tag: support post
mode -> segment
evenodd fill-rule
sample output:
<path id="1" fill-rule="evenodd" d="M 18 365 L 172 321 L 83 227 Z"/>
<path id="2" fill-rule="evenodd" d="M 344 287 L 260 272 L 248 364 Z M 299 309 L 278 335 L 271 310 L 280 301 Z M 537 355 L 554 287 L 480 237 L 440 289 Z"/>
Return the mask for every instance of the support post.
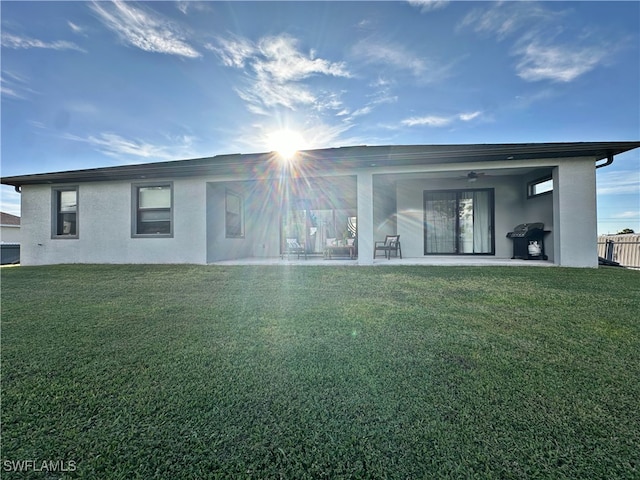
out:
<path id="1" fill-rule="evenodd" d="M 363 265 L 373 265 L 373 176 L 371 172 L 359 172 L 357 175 L 357 227 L 358 249 L 358 264 Z"/>
<path id="2" fill-rule="evenodd" d="M 553 169 L 553 209 L 554 263 L 564 266 L 573 267 L 587 267 L 598 268 L 597 243 L 596 194 L 596 185 L 595 168 L 593 159 L 583 158 L 572 160 L 566 160 Z"/>

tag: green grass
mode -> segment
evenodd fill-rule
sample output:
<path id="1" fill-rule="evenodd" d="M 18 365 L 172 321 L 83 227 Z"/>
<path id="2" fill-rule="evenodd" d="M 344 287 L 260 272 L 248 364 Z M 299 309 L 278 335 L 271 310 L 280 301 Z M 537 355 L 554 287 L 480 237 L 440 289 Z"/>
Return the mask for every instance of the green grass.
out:
<path id="1" fill-rule="evenodd" d="M 403 267 L 54 266 L 2 269 L 2 478 L 194 478 L 367 478 L 628 479 L 640 477 L 640 273 L 618 269 Z M 46 472 L 10 473 L 6 462 L 25 459 L 75 461 L 75 471 L 48 476 Z"/>

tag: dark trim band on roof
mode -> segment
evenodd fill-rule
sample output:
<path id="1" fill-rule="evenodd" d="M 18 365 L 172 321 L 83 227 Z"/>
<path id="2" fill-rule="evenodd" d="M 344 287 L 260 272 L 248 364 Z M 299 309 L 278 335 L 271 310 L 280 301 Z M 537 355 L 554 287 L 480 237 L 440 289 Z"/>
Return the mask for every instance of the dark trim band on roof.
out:
<path id="1" fill-rule="evenodd" d="M 298 153 L 309 166 L 311 171 L 320 171 L 330 169 L 355 169 L 388 166 L 408 166 L 440 163 L 494 161 L 515 161 L 547 158 L 551 159 L 592 157 L 596 162 L 640 147 L 640 141 L 618 142 L 529 143 L 513 144 L 406 145 L 392 146 L 356 146 L 302 151 Z M 195 176 L 211 176 L 229 174 L 249 174 L 256 177 L 277 173 L 274 164 L 278 158 L 276 153 L 263 153 L 220 155 L 202 158 L 100 168 L 5 177 L 0 180 L 2 184 L 18 187 L 30 184 L 46 184 L 76 182 L 186 177 Z"/>

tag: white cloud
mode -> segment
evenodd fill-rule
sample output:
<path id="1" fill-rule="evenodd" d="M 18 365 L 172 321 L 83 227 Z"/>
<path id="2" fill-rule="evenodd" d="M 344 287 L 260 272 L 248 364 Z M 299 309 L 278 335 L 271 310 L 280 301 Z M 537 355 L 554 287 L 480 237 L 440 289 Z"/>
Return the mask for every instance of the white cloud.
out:
<path id="1" fill-rule="evenodd" d="M 636 170 L 619 170 L 621 171 L 599 172 L 597 179 L 597 195 L 603 195 L 630 194 L 640 194 L 640 172 Z"/>
<path id="2" fill-rule="evenodd" d="M 367 105 L 363 107 L 356 110 L 351 113 L 351 118 L 353 118 L 371 113 L 374 107 L 371 105 Z"/>
<path id="3" fill-rule="evenodd" d="M 587 43 L 590 36 L 580 32 L 561 43 L 560 37 L 568 35 L 565 18 L 571 12 L 560 10 L 553 10 L 532 2 L 498 2 L 490 7 L 474 9 L 458 24 L 458 31 L 468 28 L 478 33 L 495 35 L 500 42 L 509 37 L 514 39 L 512 54 L 518 58 L 515 67 L 516 74 L 524 80 L 531 82 L 546 80 L 560 82 L 570 82 L 603 64 L 610 52 L 606 45 L 608 41 L 594 41 Z"/>
<path id="4" fill-rule="evenodd" d="M 451 116 L 437 116 L 433 115 L 418 117 L 412 117 L 402 120 L 401 124 L 409 127 L 416 126 L 442 127 L 447 126 L 459 120 L 460 121 L 469 122 L 481 116 L 483 112 L 477 111 L 473 112 L 463 113 Z"/>
<path id="5" fill-rule="evenodd" d="M 5 79 L 4 77 L 0 77 L 0 92 L 2 96 L 9 97 L 16 99 L 24 99 L 25 97 L 21 94 L 13 83 Z"/>
<path id="6" fill-rule="evenodd" d="M 459 60 L 454 60 L 444 63 L 415 54 L 409 49 L 397 43 L 369 37 L 360 41 L 352 47 L 351 53 L 366 63 L 390 67 L 391 74 L 395 76 L 404 71 L 416 77 L 420 84 L 431 84 L 441 82 L 451 76 L 451 69 Z M 381 76 L 378 81 L 384 81 Z"/>
<path id="7" fill-rule="evenodd" d="M 540 28 L 556 18 L 564 16 L 564 12 L 554 12 L 532 2 L 498 2 L 487 8 L 477 8 L 468 13 L 456 28 L 460 30 L 466 28 L 470 28 L 477 33 L 494 34 L 501 40 L 519 31 L 525 30 L 530 32 Z"/>
<path id="8" fill-rule="evenodd" d="M 184 136 L 172 138 L 169 146 L 153 144 L 137 139 L 126 138 L 114 133 L 109 132 L 96 135 L 91 135 L 87 137 L 82 137 L 70 134 L 66 134 L 63 138 L 88 144 L 105 155 L 115 157 L 121 160 L 125 157 L 134 157 L 154 160 L 174 160 L 178 157 L 184 157 L 186 148 L 190 147 L 193 141 L 193 137 Z"/>
<path id="9" fill-rule="evenodd" d="M 414 55 L 398 44 L 377 42 L 371 39 L 367 39 L 359 42 L 353 47 L 353 54 L 361 58 L 370 63 L 386 64 L 397 69 L 407 70 L 416 76 L 421 76 L 427 70 L 428 66 L 427 62 L 422 58 Z"/>
<path id="10" fill-rule="evenodd" d="M 349 78 L 351 75 L 343 62 L 333 62 L 317 57 L 314 51 L 305 54 L 299 50 L 297 40 L 287 35 L 265 37 L 255 44 L 244 38 L 219 39 L 216 45 L 208 45 L 207 48 L 218 53 L 224 65 L 245 70 L 247 84 L 236 87 L 236 92 L 247 103 L 250 110 L 255 113 L 267 113 L 268 108 L 280 106 L 294 110 L 300 105 L 311 106 L 318 109 L 339 109 L 343 106 L 335 92 L 325 92 L 321 95 L 317 93 L 304 81 L 316 75 Z"/>
<path id="11" fill-rule="evenodd" d="M 516 67 L 517 75 L 528 81 L 550 80 L 564 82 L 569 82 L 598 66 L 608 53 L 602 47 L 574 47 L 543 45 L 531 43 L 516 51 L 522 57 Z"/>
<path id="12" fill-rule="evenodd" d="M 363 116 L 368 115 L 374 111 L 379 105 L 397 102 L 398 96 L 390 95 L 386 86 L 380 90 L 367 95 L 370 100 L 362 106 L 358 108 L 344 108 L 334 115 L 337 117 L 343 117 L 343 122 L 350 123 L 357 118 Z"/>
<path id="13" fill-rule="evenodd" d="M 125 42 L 145 51 L 195 58 L 200 57 L 200 53 L 188 44 L 183 34 L 176 25 L 162 18 L 158 15 L 135 7 L 128 3 L 118 0 L 109 3 L 93 1 L 92 8 L 106 27 L 115 32 Z"/>
<path id="14" fill-rule="evenodd" d="M 110 133 L 104 133 L 97 136 L 89 136 L 87 140 L 92 145 L 98 147 L 103 153 L 114 156 L 119 156 L 123 155 L 136 156 L 146 158 L 165 158 L 174 156 L 166 154 L 166 148 L 147 143 L 137 140 L 127 139 L 118 135 Z"/>
<path id="15" fill-rule="evenodd" d="M 181 0 L 177 0 L 176 4 L 176 8 L 184 15 L 188 15 L 190 11 L 201 12 L 207 12 L 211 11 L 210 4 L 213 2 L 203 1 Z"/>
<path id="16" fill-rule="evenodd" d="M 0 80 L 0 91 L 2 96 L 9 97 L 15 99 L 23 100 L 27 99 L 32 95 L 38 93 L 28 87 L 27 78 L 9 71 L 3 71 Z"/>
<path id="17" fill-rule="evenodd" d="M 367 96 L 372 99 L 369 103 L 371 105 L 378 106 L 376 105 L 394 103 L 398 101 L 398 96 L 391 93 L 392 82 L 383 79 L 379 77 L 377 80 L 369 84 L 370 87 L 377 89 L 377 90 Z"/>
<path id="18" fill-rule="evenodd" d="M 407 0 L 410 5 L 420 9 L 421 12 L 424 13 L 435 10 L 443 8 L 449 3 L 449 0 Z"/>
<path id="19" fill-rule="evenodd" d="M 461 120 L 467 122 L 465 121 L 470 121 L 477 118 L 478 117 L 483 113 L 479 111 L 474 111 L 476 112 L 462 113 L 457 116 Z"/>
<path id="20" fill-rule="evenodd" d="M 2 84 L 0 87 L 0 94 L 7 97 L 11 97 L 19 99 L 20 99 L 24 98 L 12 88 L 4 84 L 4 80 L 2 80 Z"/>
<path id="21" fill-rule="evenodd" d="M 348 137 L 343 135 L 354 126 L 350 123 L 342 123 L 334 125 L 321 124 L 316 124 L 309 128 L 303 133 L 310 149 L 333 147 L 362 144 L 365 141 L 360 137 L 352 136 Z"/>
<path id="22" fill-rule="evenodd" d="M 515 97 L 511 105 L 516 108 L 527 108 L 536 103 L 539 102 L 551 99 L 557 95 L 555 91 L 549 88 L 544 88 L 542 90 L 515 96 Z"/>
<path id="23" fill-rule="evenodd" d="M 1 36 L 1 43 L 2 47 L 16 49 L 26 49 L 37 48 L 57 50 L 74 50 L 87 53 L 86 51 L 74 43 L 67 41 L 58 41 L 48 42 L 24 36 L 20 36 L 5 32 L 3 32 Z"/>
<path id="24" fill-rule="evenodd" d="M 225 66 L 240 68 L 244 68 L 246 61 L 256 54 L 257 51 L 255 47 L 248 39 L 238 38 L 227 39 L 221 38 L 218 40 L 219 46 L 211 44 L 206 44 L 204 47 L 218 54 L 222 60 Z"/>
<path id="25" fill-rule="evenodd" d="M 370 84 L 371 87 L 386 87 L 390 86 L 392 82 L 389 80 L 380 76 L 378 76 L 378 78 L 372 82 Z"/>
<path id="26" fill-rule="evenodd" d="M 615 214 L 612 215 L 612 218 L 619 219 L 640 219 L 640 210 L 636 210 L 638 211 L 626 211 Z"/>
<path id="27" fill-rule="evenodd" d="M 187 15 L 189 8 L 189 6 L 191 2 L 184 0 L 178 0 L 176 5 L 178 9 L 179 10 L 185 15 Z"/>
<path id="28" fill-rule="evenodd" d="M 316 58 L 313 50 L 308 56 L 298 51 L 297 41 L 291 37 L 284 35 L 280 36 L 263 38 L 258 44 L 258 49 L 262 57 L 252 65 L 258 75 L 263 74 L 279 83 L 301 80 L 314 74 L 342 77 L 349 77 L 350 73 L 346 69 L 344 63 L 338 62 L 333 63 L 323 59 Z"/>
<path id="29" fill-rule="evenodd" d="M 422 117 L 412 117 L 401 121 L 402 124 L 408 126 L 422 126 L 441 127 L 449 125 L 453 121 L 453 117 L 429 116 L 424 116 Z"/>
<path id="30" fill-rule="evenodd" d="M 320 101 L 311 91 L 308 87 L 302 84 L 288 83 L 284 84 L 270 81 L 268 77 L 262 76 L 258 76 L 248 88 L 236 88 L 236 91 L 243 100 L 249 104 L 251 110 L 255 113 L 263 112 L 267 113 L 264 107 L 271 107 L 282 106 L 288 109 L 294 110 L 299 106 L 303 105 L 310 106 Z"/>
<path id="31" fill-rule="evenodd" d="M 67 22 L 68 25 L 74 33 L 82 35 L 85 35 L 85 29 L 78 25 L 70 21 Z"/>
<path id="32" fill-rule="evenodd" d="M 103 113 L 97 105 L 93 103 L 84 101 L 70 101 L 66 103 L 66 108 L 71 112 L 79 114 L 88 115 L 94 115 L 92 116 L 102 115 Z"/>

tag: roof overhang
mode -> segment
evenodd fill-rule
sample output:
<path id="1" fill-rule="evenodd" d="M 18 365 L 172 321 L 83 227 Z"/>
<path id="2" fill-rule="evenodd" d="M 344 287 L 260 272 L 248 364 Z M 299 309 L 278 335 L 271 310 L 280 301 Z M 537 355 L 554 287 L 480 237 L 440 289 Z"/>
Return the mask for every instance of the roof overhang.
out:
<path id="1" fill-rule="evenodd" d="M 304 164 L 304 172 L 312 175 L 334 170 L 356 170 L 366 168 L 392 166 L 404 166 L 455 163 L 520 161 L 540 159 L 591 158 L 596 162 L 640 147 L 640 141 L 620 142 L 529 143 L 513 144 L 406 145 L 392 146 L 358 146 L 300 151 L 297 155 Z M 250 178 L 263 178 L 278 175 L 283 171 L 283 165 L 276 152 L 265 153 L 221 155 L 203 158 L 79 170 L 5 177 L 0 180 L 2 184 L 18 187 L 23 185 L 106 181 L 229 175 L 244 175 Z"/>

